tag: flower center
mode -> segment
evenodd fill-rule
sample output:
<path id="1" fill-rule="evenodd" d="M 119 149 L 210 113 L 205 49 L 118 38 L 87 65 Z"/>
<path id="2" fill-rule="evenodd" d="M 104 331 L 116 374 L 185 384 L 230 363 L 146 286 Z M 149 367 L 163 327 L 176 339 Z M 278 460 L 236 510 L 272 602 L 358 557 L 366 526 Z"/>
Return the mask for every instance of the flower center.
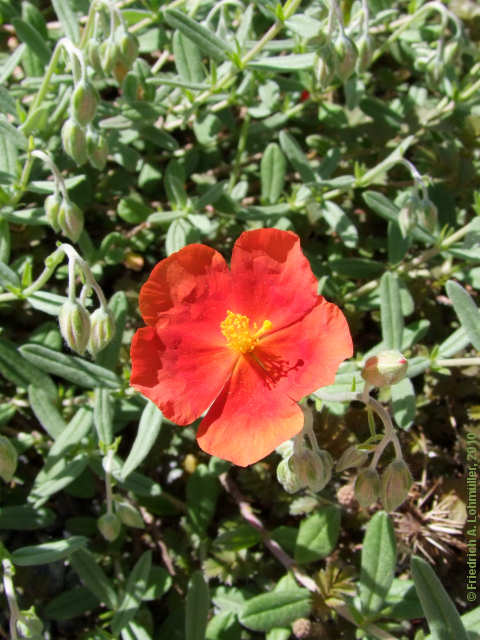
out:
<path id="1" fill-rule="evenodd" d="M 266 332 L 272 328 L 272 324 L 269 320 L 265 320 L 259 330 L 255 322 L 250 330 L 250 320 L 247 316 L 233 312 L 228 310 L 225 319 L 221 322 L 220 327 L 229 347 L 243 354 L 253 351 L 257 345 L 261 336 Z"/>

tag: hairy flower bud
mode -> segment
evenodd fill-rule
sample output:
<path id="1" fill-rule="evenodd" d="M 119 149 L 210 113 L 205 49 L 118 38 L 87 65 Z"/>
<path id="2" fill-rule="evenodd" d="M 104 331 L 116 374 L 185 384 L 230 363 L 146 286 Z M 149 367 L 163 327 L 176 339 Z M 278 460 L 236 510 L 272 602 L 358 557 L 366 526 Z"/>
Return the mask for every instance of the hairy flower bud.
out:
<path id="1" fill-rule="evenodd" d="M 401 505 L 408 495 L 413 479 L 409 469 L 405 462 L 401 459 L 396 459 L 391 462 L 382 474 L 381 481 L 381 499 L 384 507 L 387 512 L 394 511 L 397 507 Z"/>
<path id="2" fill-rule="evenodd" d="M 421 202 L 418 196 L 414 194 L 412 194 L 401 208 L 397 218 L 403 238 L 408 236 L 408 235 L 415 225 L 417 221 L 417 215 L 421 208 Z"/>
<path id="3" fill-rule="evenodd" d="M 118 47 L 121 55 L 124 61 L 128 68 L 130 68 L 138 56 L 139 44 L 138 40 L 135 35 L 127 31 L 123 31 L 123 33 L 120 33 L 118 37 Z"/>
<path id="4" fill-rule="evenodd" d="M 59 232 L 60 228 L 58 222 L 58 214 L 62 200 L 58 193 L 54 193 L 49 195 L 45 200 L 44 207 L 47 219 L 54 231 Z"/>
<path id="5" fill-rule="evenodd" d="M 81 80 L 74 89 L 71 99 L 71 109 L 73 118 L 81 125 L 85 126 L 93 120 L 96 112 L 99 100 L 98 94 L 93 84 L 88 80 Z"/>
<path id="6" fill-rule="evenodd" d="M 367 508 L 375 502 L 379 496 L 380 492 L 380 478 L 376 470 L 368 468 L 359 472 L 355 481 L 354 490 L 356 499 L 362 507 Z"/>
<path id="7" fill-rule="evenodd" d="M 333 48 L 328 44 L 321 48 L 319 52 L 315 55 L 314 70 L 314 75 L 316 82 L 321 89 L 325 89 L 331 81 L 333 77 L 335 69 L 335 56 Z"/>
<path id="8" fill-rule="evenodd" d="M 97 73 L 102 74 L 103 70 L 101 62 L 100 53 L 100 42 L 94 38 L 92 38 L 87 42 L 86 53 L 88 62 L 90 65 Z"/>
<path id="9" fill-rule="evenodd" d="M 112 71 L 118 59 L 119 55 L 118 46 L 113 40 L 109 38 L 101 44 L 99 48 L 99 52 L 102 68 L 105 74 L 109 75 Z"/>
<path id="10" fill-rule="evenodd" d="M 0 477 L 7 483 L 11 481 L 16 471 L 18 459 L 18 454 L 15 447 L 8 438 L 0 435 Z"/>
<path id="11" fill-rule="evenodd" d="M 68 118 L 64 124 L 61 133 L 63 146 L 66 153 L 79 165 L 81 165 L 85 163 L 87 159 L 87 151 L 86 136 L 83 127 L 72 118 Z"/>
<path id="12" fill-rule="evenodd" d="M 298 492 L 304 485 L 298 476 L 291 467 L 290 463 L 291 457 L 289 457 L 281 460 L 277 467 L 276 473 L 278 482 L 279 482 L 287 493 L 292 494 Z"/>
<path id="13" fill-rule="evenodd" d="M 116 513 L 120 519 L 123 524 L 130 527 L 143 529 L 145 526 L 143 519 L 139 511 L 131 504 L 128 501 L 120 499 L 116 499 Z"/>
<path id="14" fill-rule="evenodd" d="M 91 165 L 96 169 L 101 170 L 105 167 L 108 155 L 108 144 L 104 136 L 90 129 L 87 133 L 87 143 L 88 159 Z"/>
<path id="15" fill-rule="evenodd" d="M 78 302 L 67 300 L 61 307 L 58 318 L 61 333 L 68 346 L 74 351 L 82 355 L 84 354 L 90 337 L 90 317 L 87 310 Z"/>
<path id="16" fill-rule="evenodd" d="M 349 37 L 340 34 L 334 45 L 336 55 L 335 58 L 335 69 L 338 76 L 342 82 L 345 82 L 352 74 L 355 69 L 356 62 L 358 57 L 358 52 L 355 44 Z"/>
<path id="17" fill-rule="evenodd" d="M 104 349 L 111 340 L 115 332 L 115 325 L 113 316 L 109 311 L 100 307 L 91 314 L 90 321 L 90 336 L 88 344 L 88 349 L 94 357 L 98 354 L 97 353 Z"/>
<path id="18" fill-rule="evenodd" d="M 77 242 L 83 230 L 84 222 L 84 216 L 82 210 L 74 203 L 68 199 L 64 199 L 60 207 L 58 214 L 58 225 L 62 233 L 66 236 L 73 242 Z"/>
<path id="19" fill-rule="evenodd" d="M 358 58 L 356 64 L 356 70 L 361 73 L 365 71 L 368 67 L 372 59 L 373 49 L 373 44 L 372 40 L 368 34 L 363 34 L 360 39 L 358 46 Z"/>
<path id="20" fill-rule="evenodd" d="M 368 452 L 360 450 L 356 445 L 352 445 L 345 450 L 336 464 L 336 468 L 338 472 L 340 472 L 350 468 L 359 467 L 363 465 L 367 461 L 368 457 Z"/>
<path id="21" fill-rule="evenodd" d="M 426 198 L 420 201 L 419 210 L 419 222 L 428 232 L 433 233 L 436 231 L 438 219 L 438 211 L 436 206 L 430 199 Z"/>
<path id="22" fill-rule="evenodd" d="M 121 529 L 121 522 L 119 518 L 115 514 L 111 513 L 104 513 L 97 521 L 97 525 L 100 532 L 104 538 L 108 541 L 112 542 L 117 539 L 120 533 Z"/>
<path id="23" fill-rule="evenodd" d="M 397 383 L 405 377 L 408 367 L 408 362 L 401 352 L 394 350 L 386 350 L 375 356 L 370 357 L 365 363 L 361 375 L 370 384 L 377 387 L 389 386 Z"/>

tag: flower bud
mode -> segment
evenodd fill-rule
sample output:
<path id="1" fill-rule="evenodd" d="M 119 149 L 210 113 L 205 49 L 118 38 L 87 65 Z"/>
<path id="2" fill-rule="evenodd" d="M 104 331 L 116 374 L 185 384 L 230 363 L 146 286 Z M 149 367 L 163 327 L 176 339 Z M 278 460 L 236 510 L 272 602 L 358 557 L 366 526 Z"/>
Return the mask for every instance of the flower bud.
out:
<path id="1" fill-rule="evenodd" d="M 43 637 L 43 624 L 36 614 L 33 606 L 26 610 L 20 611 L 20 616 L 17 622 L 17 630 L 21 638 L 27 638 L 31 640 L 41 640 Z"/>
<path id="2" fill-rule="evenodd" d="M 60 207 L 58 214 L 58 225 L 63 234 L 69 238 L 72 242 L 77 242 L 83 230 L 84 222 L 84 216 L 82 210 L 74 203 L 68 199 L 64 199 Z"/>
<path id="3" fill-rule="evenodd" d="M 61 333 L 69 348 L 83 356 L 89 340 L 90 332 L 90 317 L 86 309 L 78 302 L 67 300 L 61 307 L 58 318 Z"/>
<path id="4" fill-rule="evenodd" d="M 58 193 L 54 193 L 49 195 L 45 200 L 44 207 L 47 219 L 54 231 L 59 232 L 60 228 L 58 222 L 58 214 L 62 200 Z"/>
<path id="5" fill-rule="evenodd" d="M 405 377 L 408 367 L 408 361 L 399 351 L 393 350 L 382 351 L 376 356 L 371 357 L 365 362 L 364 367 L 361 373 L 362 377 L 370 384 L 377 387 L 389 386 L 397 383 Z"/>
<path id="6" fill-rule="evenodd" d="M 123 31 L 118 38 L 118 45 L 119 51 L 127 67 L 130 68 L 138 56 L 139 44 L 138 40 L 135 35 L 127 31 Z"/>
<path id="7" fill-rule="evenodd" d="M 115 332 L 115 326 L 114 319 L 110 311 L 99 307 L 90 315 L 90 336 L 88 344 L 88 350 L 94 357 L 107 346 L 113 337 Z"/>
<path id="8" fill-rule="evenodd" d="M 368 34 L 363 34 L 360 39 L 358 47 L 358 58 L 356 64 L 356 70 L 361 73 L 365 71 L 368 67 L 371 61 L 373 52 L 373 44 L 372 40 Z"/>
<path id="9" fill-rule="evenodd" d="M 8 438 L 0 435 L 0 477 L 7 483 L 11 481 L 16 471 L 18 459 L 18 454 L 15 447 Z"/>
<path id="10" fill-rule="evenodd" d="M 116 513 L 120 519 L 123 524 L 130 527 L 143 529 L 145 528 L 145 524 L 141 515 L 139 511 L 126 500 L 116 499 Z"/>
<path id="11" fill-rule="evenodd" d="M 86 53 L 88 62 L 93 69 L 94 69 L 96 73 L 102 74 L 103 70 L 100 57 L 100 42 L 94 38 L 92 38 L 87 42 Z"/>
<path id="12" fill-rule="evenodd" d="M 106 513 L 99 518 L 98 517 L 97 524 L 98 528 L 103 537 L 108 541 L 112 542 L 117 539 L 120 533 L 121 529 L 121 521 L 115 514 L 111 513 Z"/>
<path id="13" fill-rule="evenodd" d="M 373 504 L 377 499 L 380 493 L 380 478 L 376 470 L 369 468 L 359 471 L 355 481 L 354 490 L 356 499 L 362 507 L 366 508 Z"/>
<path id="14" fill-rule="evenodd" d="M 287 493 L 292 494 L 298 492 L 304 486 L 296 473 L 292 469 L 290 465 L 291 456 L 281 460 L 277 467 L 276 473 L 278 482 L 279 482 Z"/>
<path id="15" fill-rule="evenodd" d="M 357 47 L 351 39 L 341 33 L 334 45 L 336 55 L 335 58 L 335 69 L 338 76 L 342 82 L 345 82 L 351 75 L 355 69 L 356 62 L 358 57 Z"/>
<path id="16" fill-rule="evenodd" d="M 61 133 L 63 145 L 65 151 L 79 166 L 85 163 L 87 159 L 87 148 L 85 132 L 82 126 L 73 119 L 69 117 L 64 124 Z"/>
<path id="17" fill-rule="evenodd" d="M 122 84 L 122 88 L 123 96 L 129 101 L 135 101 L 139 99 L 139 78 L 134 72 L 130 71 L 126 75 Z"/>
<path id="18" fill-rule="evenodd" d="M 331 478 L 333 465 L 333 461 L 329 453 L 325 450 L 315 452 L 310 449 L 304 448 L 302 451 L 293 455 L 290 461 L 290 465 L 300 480 L 303 487 L 308 486 L 312 491 L 317 492 L 322 490 L 328 483 Z"/>
<path id="19" fill-rule="evenodd" d="M 401 459 L 396 459 L 391 462 L 382 474 L 381 483 L 381 497 L 384 508 L 388 512 L 394 511 L 397 507 L 401 505 L 408 495 L 413 479 L 409 469 L 405 462 Z"/>
<path id="20" fill-rule="evenodd" d="M 363 465 L 368 459 L 368 452 L 360 450 L 357 446 L 353 445 L 345 450 L 336 464 L 336 468 L 338 472 L 340 472 L 350 468 L 359 467 Z"/>
<path id="21" fill-rule="evenodd" d="M 71 99 L 71 109 L 73 118 L 81 125 L 85 126 L 93 120 L 96 112 L 99 100 L 98 94 L 93 84 L 88 80 L 81 80 L 74 89 Z"/>
<path id="22" fill-rule="evenodd" d="M 314 68 L 314 76 L 317 83 L 320 88 L 323 89 L 328 86 L 332 79 L 334 74 L 335 60 L 334 52 L 331 46 L 328 45 L 323 47 L 315 57 Z"/>
<path id="23" fill-rule="evenodd" d="M 119 54 L 117 44 L 113 40 L 109 38 L 101 44 L 99 48 L 99 52 L 102 68 L 105 74 L 109 75 L 112 71 L 118 59 Z"/>
<path id="24" fill-rule="evenodd" d="M 408 235 L 415 225 L 417 221 L 417 215 L 421 207 L 421 201 L 417 195 L 413 194 L 407 200 L 400 210 L 397 220 L 403 237 L 407 237 Z"/>
<path id="25" fill-rule="evenodd" d="M 98 170 L 102 170 L 106 164 L 108 153 L 108 144 L 103 134 L 99 134 L 91 129 L 87 133 L 87 143 L 88 159 L 91 165 Z"/>

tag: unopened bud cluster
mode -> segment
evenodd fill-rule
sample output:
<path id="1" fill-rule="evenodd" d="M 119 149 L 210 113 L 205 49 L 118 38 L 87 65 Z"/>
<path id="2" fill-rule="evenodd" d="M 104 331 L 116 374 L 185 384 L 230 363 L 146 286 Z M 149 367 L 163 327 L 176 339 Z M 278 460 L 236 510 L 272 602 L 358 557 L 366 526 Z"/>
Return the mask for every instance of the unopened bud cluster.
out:
<path id="1" fill-rule="evenodd" d="M 304 488 L 308 488 L 312 491 L 317 492 L 322 490 L 328 483 L 332 475 L 333 461 L 329 453 L 325 450 L 314 451 L 304 446 L 296 449 L 284 457 L 277 467 L 277 478 L 279 482 L 287 492 L 292 494 L 297 492 Z"/>
<path id="2" fill-rule="evenodd" d="M 62 336 L 69 347 L 74 351 L 82 355 L 88 350 L 94 358 L 102 349 L 104 349 L 113 337 L 115 329 L 113 317 L 109 311 L 100 307 L 90 314 L 79 300 L 74 301 L 68 300 L 62 306 L 59 313 L 59 324 Z"/>
<path id="3" fill-rule="evenodd" d="M 360 470 L 355 481 L 354 490 L 355 496 L 360 505 L 364 508 L 370 507 L 380 498 L 385 510 L 389 512 L 398 508 L 404 501 L 407 497 L 413 482 L 413 478 L 407 465 L 403 459 L 397 458 L 388 465 L 381 475 L 374 469 L 370 467 Z"/>
<path id="4" fill-rule="evenodd" d="M 370 357 L 365 363 L 361 375 L 370 385 L 377 387 L 391 386 L 399 382 L 405 377 L 408 367 L 408 362 L 401 352 L 394 350 L 387 350 L 379 353 L 378 355 Z"/>

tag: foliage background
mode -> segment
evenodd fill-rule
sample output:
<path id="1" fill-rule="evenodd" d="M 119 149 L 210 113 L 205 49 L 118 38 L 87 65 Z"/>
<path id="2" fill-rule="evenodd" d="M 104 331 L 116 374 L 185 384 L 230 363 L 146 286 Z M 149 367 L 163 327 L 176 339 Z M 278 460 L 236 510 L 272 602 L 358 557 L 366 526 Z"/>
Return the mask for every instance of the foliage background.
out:
<path id="1" fill-rule="evenodd" d="M 310 618 L 310 627 L 293 629 L 320 638 L 426 638 L 429 630 L 439 638 L 474 637 L 480 614 L 466 601 L 466 446 L 479 438 L 478 359 L 480 324 L 475 303 L 480 285 L 480 195 L 478 191 L 480 112 L 480 11 L 475 2 L 368 1 L 371 48 L 365 48 L 365 3 L 343 1 L 339 7 L 348 35 L 362 57 L 341 48 L 337 15 L 327 2 L 287 2 L 283 7 L 267 2 L 117 2 L 127 28 L 139 38 L 139 55 L 127 74 L 87 69 L 101 97 L 92 127 L 108 142 L 108 162 L 100 169 L 67 156 L 60 136 L 74 84 L 68 56 L 59 55 L 47 79 L 53 48 L 64 35 L 86 53 L 93 23 L 85 19 L 108 5 L 80 0 L 12 3 L 1 0 L 0 255 L 0 430 L 18 450 L 19 460 L 13 481 L 0 485 L 0 537 L 15 569 L 14 584 L 22 610 L 34 605 L 43 625 L 42 638 L 203 638 L 211 640 L 266 635 L 271 640 L 288 639 L 295 619 Z M 197 450 L 193 429 L 173 426 L 128 386 L 130 341 L 141 320 L 137 311 L 138 290 L 157 261 L 191 242 L 204 242 L 229 257 L 235 239 L 245 228 L 274 227 L 296 231 L 319 282 L 319 292 L 345 310 L 354 339 L 355 357 L 341 369 L 331 394 L 360 385 L 361 362 L 386 347 L 400 348 L 410 360 L 408 379 L 378 395 L 391 409 L 415 483 L 406 502 L 391 516 L 359 508 L 352 496 L 353 471 L 337 473 L 321 495 L 288 496 L 276 481 L 277 453 L 248 469 L 236 469 Z M 32 154 L 33 149 L 48 153 L 64 177 L 70 198 L 84 213 L 85 226 L 75 246 L 103 289 L 116 320 L 116 338 L 95 359 L 77 357 L 63 344 L 55 317 L 66 296 L 67 268 L 63 263 L 46 282 L 26 295 L 62 236 L 49 225 L 43 206 L 54 185 L 50 168 Z M 369 438 L 365 409 L 313 397 L 316 435 L 336 460 L 349 444 Z M 105 483 L 137 509 L 144 527 L 123 526 L 119 537 L 110 543 L 98 531 L 97 520 L 105 510 Z M 294 559 L 316 592 L 313 596 L 287 573 L 272 540 Z M 109 454 L 99 443 L 121 438 L 107 479 L 102 462 Z M 362 542 L 386 560 L 374 575 Z M 412 553 L 424 557 L 434 572 L 417 560 L 416 594 L 409 562 Z M 0 619 L 3 636 L 8 637 L 8 609 L 6 601 Z M 327 33 L 330 19 L 337 48 L 333 50 Z M 435 573 L 448 589 L 450 600 L 436 581 Z M 251 527 L 257 514 L 264 528 Z M 370 547 L 363 535 L 369 521 Z"/>

